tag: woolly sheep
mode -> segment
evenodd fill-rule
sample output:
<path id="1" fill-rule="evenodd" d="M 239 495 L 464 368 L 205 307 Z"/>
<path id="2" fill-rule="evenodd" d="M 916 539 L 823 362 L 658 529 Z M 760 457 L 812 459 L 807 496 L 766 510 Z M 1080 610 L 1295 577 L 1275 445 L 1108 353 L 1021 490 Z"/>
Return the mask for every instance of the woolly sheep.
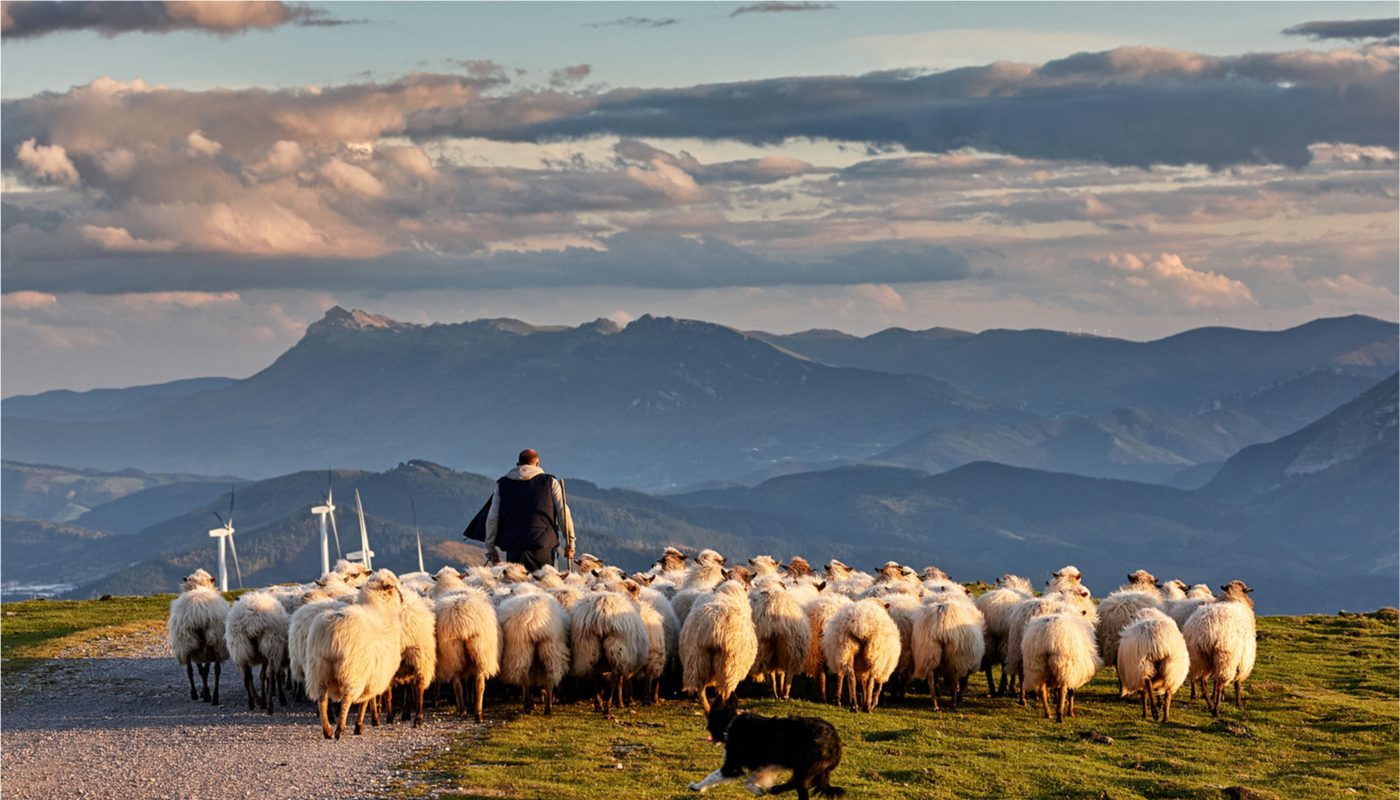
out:
<path id="1" fill-rule="evenodd" d="M 1021 647 L 1025 690 L 1039 691 L 1046 719 L 1050 717 L 1050 690 L 1056 693 L 1055 720 L 1061 723 L 1065 715 L 1074 717 L 1074 694 L 1077 689 L 1090 682 L 1102 664 L 1097 649 L 1093 627 L 1082 614 L 1071 611 L 1062 611 L 1030 620 L 1026 626 Z"/>
<path id="2" fill-rule="evenodd" d="M 1198 583 L 1189 590 L 1183 599 L 1166 602 L 1166 612 L 1177 623 L 1178 627 L 1183 629 L 1187 621 L 1197 609 L 1208 603 L 1214 602 L 1215 598 L 1208 585 Z"/>
<path id="3" fill-rule="evenodd" d="M 684 690 L 698 694 L 703 709 L 708 715 L 710 707 L 707 690 L 714 686 L 719 704 L 725 704 L 739 684 L 749 673 L 757 654 L 757 642 L 750 605 L 743 585 L 735 580 L 721 584 L 691 611 L 682 624 L 679 645 Z"/>
<path id="4" fill-rule="evenodd" d="M 724 558 L 715 551 L 706 549 L 696 556 L 677 592 L 671 599 L 673 609 L 679 621 L 683 626 L 692 608 L 724 580 Z"/>
<path id="5" fill-rule="evenodd" d="M 460 572 L 451 566 L 445 566 L 432 576 L 433 586 L 429 594 L 434 598 L 440 598 L 449 593 L 465 590 L 467 586 Z"/>
<path id="6" fill-rule="evenodd" d="M 900 653 L 896 667 L 889 680 L 893 683 L 898 697 L 903 697 L 905 685 L 916 676 L 912 645 L 914 624 L 921 607 L 919 596 L 907 590 L 888 594 L 881 598 L 886 602 L 888 614 L 895 623 L 900 635 Z"/>
<path id="7" fill-rule="evenodd" d="M 766 555 L 760 555 L 748 559 L 749 566 L 754 570 L 755 576 L 777 575 L 781 567 L 776 560 L 770 556 Z"/>
<path id="8" fill-rule="evenodd" d="M 1005 694 L 1008 689 L 1008 679 L 1005 664 L 1007 643 L 1011 614 L 1017 604 L 1031 597 L 1033 593 L 1030 583 L 1025 578 L 1008 574 L 998 578 L 995 587 L 976 598 L 974 603 L 985 619 L 984 654 L 982 666 L 987 678 L 989 695 Z M 993 663 L 1002 665 L 1002 674 L 999 686 L 993 682 L 992 671 Z"/>
<path id="9" fill-rule="evenodd" d="M 1215 602 L 1204 605 L 1195 611 L 1184 626 L 1183 633 L 1190 659 L 1189 678 L 1192 682 L 1210 680 L 1215 684 L 1205 700 L 1213 716 L 1218 716 L 1221 698 L 1226 684 L 1233 684 L 1236 707 L 1243 709 L 1241 691 L 1243 682 L 1249 677 L 1254 666 L 1257 646 L 1253 600 L 1248 596 L 1253 590 L 1240 581 L 1234 580 L 1222 587 L 1222 592 Z"/>
<path id="10" fill-rule="evenodd" d="M 603 589 L 584 596 L 570 611 L 570 637 L 573 675 L 593 679 L 596 709 L 611 717 L 613 700 L 621 701 L 623 683 L 646 666 L 649 653 L 649 639 L 645 625 L 635 605 L 622 593 Z"/>
<path id="11" fill-rule="evenodd" d="M 659 701 L 661 679 L 675 653 L 677 632 L 673 613 L 667 618 L 660 609 L 664 607 L 669 613 L 670 607 L 664 596 L 657 591 L 638 585 L 639 590 L 636 596 L 628 595 L 633 599 L 647 634 L 648 646 L 646 661 L 637 676 L 642 681 L 642 696 L 646 704 L 653 704 Z M 653 597 L 650 601 L 647 596 L 647 592 Z"/>
<path id="12" fill-rule="evenodd" d="M 1065 591 L 1048 593 L 1042 597 L 1025 600 L 1015 606 L 1009 617 L 1007 644 L 1007 654 L 1003 669 L 1017 685 L 1018 703 L 1025 705 L 1024 661 L 1022 651 L 1025 629 L 1031 620 L 1043 616 L 1064 611 L 1075 611 L 1093 627 L 1096 617 L 1092 617 L 1092 599 L 1087 597 L 1087 590 L 1081 586 L 1073 585 Z"/>
<path id="13" fill-rule="evenodd" d="M 852 710 L 871 711 L 877 705 L 880 689 L 889 679 L 899 661 L 900 651 L 899 631 L 884 602 L 873 598 L 857 601 L 841 609 L 828 623 L 822 635 L 824 649 L 829 669 L 838 675 L 838 697 L 842 681 L 851 685 Z"/>
<path id="14" fill-rule="evenodd" d="M 531 711 L 534 705 L 534 689 L 543 689 L 545 700 L 545 713 L 551 714 L 555 690 L 569 669 L 569 622 L 564 610 L 550 593 L 512 595 L 499 604 L 497 611 L 501 626 L 501 668 L 499 676 L 503 683 L 521 688 L 524 710 Z"/>
<path id="15" fill-rule="evenodd" d="M 809 648 L 805 659 L 803 673 L 816 679 L 820 702 L 827 702 L 827 665 L 822 636 L 828 622 L 844 607 L 854 601 L 845 595 L 833 592 L 821 593 L 803 607 L 808 621 L 810 636 Z M 833 704 L 839 703 L 839 694 L 830 699 Z"/>
<path id="16" fill-rule="evenodd" d="M 452 684 L 459 718 L 467 713 L 464 682 L 470 680 L 474 686 L 474 709 L 476 722 L 482 722 L 485 684 L 500 671 L 502 633 L 495 609 L 481 590 L 467 589 L 442 598 L 435 608 L 435 629 L 437 653 L 436 680 Z"/>
<path id="17" fill-rule="evenodd" d="M 1082 584 L 1082 574 L 1078 568 L 1072 565 L 1068 565 L 1050 574 L 1051 578 L 1046 583 L 1047 591 L 1058 591 Z"/>
<path id="18" fill-rule="evenodd" d="M 752 669 L 753 674 L 763 673 L 770 676 L 771 689 L 775 698 L 788 699 L 790 695 L 792 678 L 802 670 L 810 643 L 811 635 L 806 615 L 800 602 L 779 582 L 755 589 L 750 594 L 757 644 L 757 654 Z"/>
<path id="19" fill-rule="evenodd" d="M 977 671 L 981 664 L 985 650 L 983 616 L 974 603 L 948 595 L 945 599 L 936 599 L 921 606 L 913 624 L 912 646 L 915 675 L 928 681 L 934 711 L 938 711 L 938 679 L 942 678 L 949 688 L 951 708 L 958 706 L 969 675 Z"/>
<path id="20" fill-rule="evenodd" d="M 1185 681 L 1189 670 L 1189 657 L 1185 641 L 1175 622 L 1159 609 L 1149 607 L 1140 611 L 1134 621 L 1122 629 L 1118 649 L 1116 665 L 1122 687 L 1121 696 L 1126 697 L 1137 691 L 1143 694 L 1143 719 L 1147 719 L 1149 708 L 1155 721 L 1159 716 L 1163 723 L 1169 721 L 1169 712 L 1172 696 Z"/>
<path id="21" fill-rule="evenodd" d="M 291 680 L 304 687 L 307 657 L 306 646 L 311 623 L 317 616 L 346 604 L 345 598 L 334 596 L 319 588 L 306 593 L 304 604 L 292 614 L 289 621 L 288 644 L 289 667 Z"/>
<path id="22" fill-rule="evenodd" d="M 400 662 L 386 696 L 386 721 L 393 725 L 393 687 L 399 685 L 407 686 L 404 715 L 406 721 L 413 712 L 413 727 L 421 726 L 423 716 L 423 694 L 435 679 L 437 670 L 436 618 L 434 606 L 417 592 L 402 592 L 403 601 L 400 611 Z"/>
<path id="23" fill-rule="evenodd" d="M 280 684 L 279 677 L 287 656 L 289 618 L 284 607 L 276 597 L 263 591 L 254 591 L 242 595 L 229 611 L 226 623 L 225 639 L 233 666 L 241 670 L 250 710 L 259 705 L 265 708 L 269 714 L 273 713 L 272 697 L 275 689 L 284 706 L 286 702 Z M 260 668 L 259 677 L 261 696 L 253 690 L 253 670 L 255 666 Z"/>
<path id="24" fill-rule="evenodd" d="M 167 627 L 169 644 L 179 664 L 186 667 L 192 700 L 202 699 L 219 706 L 219 688 L 222 662 L 229 658 L 225 637 L 225 624 L 230 604 L 214 587 L 214 578 L 203 569 L 198 569 L 181 582 L 182 593 L 172 601 Z M 193 673 L 197 664 L 203 686 L 202 694 L 196 692 Z M 214 687 L 211 699 L 208 681 L 209 668 L 212 663 L 214 672 Z"/>
<path id="25" fill-rule="evenodd" d="M 1129 582 L 1110 594 L 1099 604 L 1098 611 L 1099 618 L 1096 628 L 1096 636 L 1100 654 L 1105 664 L 1116 665 L 1119 636 L 1122 629 L 1133 621 L 1141 610 L 1149 608 L 1162 610 L 1163 604 L 1155 576 L 1140 569 L 1128 575 Z"/>
<path id="26" fill-rule="evenodd" d="M 421 596 L 431 596 L 435 583 L 433 576 L 426 572 L 416 571 L 399 576 L 401 590 L 413 592 Z"/>
<path id="27" fill-rule="evenodd" d="M 353 733 L 362 733 L 364 714 L 369 703 L 389 688 L 400 662 L 400 612 L 404 599 L 395 575 L 382 568 L 373 574 L 362 586 L 353 603 L 313 617 L 307 636 L 306 687 L 308 695 L 318 702 L 323 734 L 326 739 L 340 738 L 352 706 L 360 705 Z M 331 700 L 340 702 L 340 713 L 333 733 L 329 723 L 328 708 Z"/>

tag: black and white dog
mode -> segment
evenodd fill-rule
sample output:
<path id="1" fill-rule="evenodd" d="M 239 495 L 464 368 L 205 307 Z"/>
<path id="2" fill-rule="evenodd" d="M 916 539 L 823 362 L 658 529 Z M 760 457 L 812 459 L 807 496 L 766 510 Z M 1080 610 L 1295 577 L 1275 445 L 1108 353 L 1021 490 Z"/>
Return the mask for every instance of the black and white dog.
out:
<path id="1" fill-rule="evenodd" d="M 725 758 L 722 766 L 701 781 L 689 785 L 690 790 L 702 792 L 719 783 L 736 780 L 753 769 L 744 786 L 757 797 L 770 789 L 775 794 L 796 788 L 798 800 L 808 800 L 810 790 L 821 796 L 838 797 L 844 795 L 844 789 L 830 785 L 830 774 L 840 764 L 841 745 L 838 733 L 831 724 L 819 718 L 807 717 L 772 718 L 740 712 L 726 704 L 715 704 L 709 713 L 707 726 L 711 741 L 725 744 Z M 791 769 L 792 777 L 785 783 L 773 785 L 780 772 Z"/>

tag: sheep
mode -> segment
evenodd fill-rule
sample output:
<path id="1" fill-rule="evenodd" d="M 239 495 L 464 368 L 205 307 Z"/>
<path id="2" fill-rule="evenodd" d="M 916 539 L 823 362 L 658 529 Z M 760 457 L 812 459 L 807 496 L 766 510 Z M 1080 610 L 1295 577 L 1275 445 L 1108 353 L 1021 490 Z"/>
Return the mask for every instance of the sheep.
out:
<path id="1" fill-rule="evenodd" d="M 421 596 L 430 596 L 435 586 L 435 581 L 431 574 L 419 571 L 405 574 L 399 576 L 401 590 L 411 591 Z"/>
<path id="2" fill-rule="evenodd" d="M 718 586 L 683 619 L 679 643 L 679 653 L 682 665 L 684 691 L 697 693 L 702 707 L 708 715 L 711 705 L 706 692 L 714 686 L 719 704 L 726 703 L 744 677 L 748 675 L 756 657 L 758 645 L 750 605 L 742 583 L 735 581 L 726 581 Z"/>
<path id="3" fill-rule="evenodd" d="M 785 569 L 786 573 L 790 578 L 797 579 L 814 576 L 810 563 L 805 559 L 799 556 L 794 556 L 789 562 Z"/>
<path id="4" fill-rule="evenodd" d="M 406 721 L 413 712 L 413 727 L 420 727 L 423 717 L 423 696 L 428 686 L 434 682 L 437 670 L 436 617 L 433 605 L 415 591 L 404 592 L 400 615 L 400 661 L 392 682 L 386 694 L 386 722 L 393 724 L 393 687 L 399 685 L 407 686 L 404 715 Z"/>
<path id="5" fill-rule="evenodd" d="M 341 576 L 347 585 L 357 589 L 369 580 L 372 573 L 370 569 L 363 564 L 341 559 L 334 565 L 333 571 Z"/>
<path id="6" fill-rule="evenodd" d="M 1051 577 L 1046 583 L 1047 591 L 1058 591 L 1080 585 L 1082 584 L 1082 573 L 1076 566 L 1068 565 L 1052 573 Z"/>
<path id="7" fill-rule="evenodd" d="M 1083 586 L 1071 584 L 1069 589 L 1058 592 L 1051 592 L 1038 598 L 1031 598 L 1015 605 L 1009 616 L 1006 655 L 1004 670 L 1017 685 L 1019 705 L 1025 706 L 1024 661 L 1022 651 L 1025 629 L 1030 620 L 1053 613 L 1074 610 L 1093 627 L 1095 619 L 1092 600 Z"/>
<path id="8" fill-rule="evenodd" d="M 465 716 L 467 709 L 464 696 L 464 680 L 474 681 L 474 704 L 475 718 L 478 723 L 483 722 L 483 705 L 486 682 L 500 671 L 502 633 L 495 609 L 482 591 L 469 588 L 440 599 L 435 609 L 435 628 L 437 655 L 435 680 L 451 683 L 459 717 Z"/>
<path id="9" fill-rule="evenodd" d="M 546 564 L 533 572 L 532 577 L 536 585 L 542 588 L 557 588 L 564 585 L 564 576 L 551 564 Z"/>
<path id="10" fill-rule="evenodd" d="M 851 710 L 872 711 L 877 704 L 880 690 L 897 666 L 900 655 L 900 641 L 898 627 L 888 614 L 886 602 L 871 598 L 854 602 L 840 610 L 828 623 L 823 633 L 823 645 L 829 669 L 838 675 L 838 698 L 842 682 L 849 683 L 852 702 Z"/>
<path id="11" fill-rule="evenodd" d="M 289 617 L 281 602 L 271 594 L 260 590 L 242 595 L 230 610 L 226 621 L 225 638 L 233 666 L 242 670 L 244 686 L 248 696 L 249 710 L 260 704 L 269 714 L 273 713 L 272 697 L 274 689 L 285 707 L 286 701 L 278 678 L 287 658 Z M 253 666 L 260 667 L 259 679 L 261 698 L 253 691 Z"/>
<path id="12" fill-rule="evenodd" d="M 948 581 L 950 578 L 947 573 L 935 566 L 929 565 L 920 573 L 924 581 Z"/>
<path id="13" fill-rule="evenodd" d="M 806 615 L 800 602 L 779 582 L 749 592 L 757 642 L 757 654 L 752 669 L 753 674 L 764 673 L 770 676 L 773 697 L 786 700 L 790 697 L 792 677 L 802 670 L 810 643 L 811 635 Z"/>
<path id="14" fill-rule="evenodd" d="M 827 624 L 843 607 L 853 602 L 847 595 L 834 592 L 823 592 L 804 606 L 804 612 L 809 624 L 810 640 L 803 670 L 804 674 L 817 679 L 817 687 L 821 702 L 827 702 L 827 665 L 822 637 Z M 832 704 L 839 703 L 839 694 L 831 699 Z"/>
<path id="15" fill-rule="evenodd" d="M 1162 599 L 1155 576 L 1140 569 L 1128 575 L 1129 583 L 1122 586 L 1103 600 L 1098 607 L 1099 620 L 1096 627 L 1096 635 L 1100 654 L 1106 664 L 1116 665 L 1118 643 L 1121 630 L 1137 617 L 1138 612 L 1146 608 L 1163 609 Z"/>
<path id="16" fill-rule="evenodd" d="M 1161 693 L 1160 718 L 1163 723 L 1168 722 L 1172 696 L 1186 680 L 1190 664 L 1186 643 L 1175 622 L 1159 609 L 1149 607 L 1140 611 L 1132 623 L 1122 629 L 1118 649 L 1116 665 L 1122 687 L 1120 696 L 1126 697 L 1139 690 L 1143 696 L 1143 719 L 1146 719 L 1150 707 L 1153 719 L 1159 719 L 1159 706 L 1157 695 Z"/>
<path id="17" fill-rule="evenodd" d="M 596 556 L 589 553 L 583 553 L 574 560 L 575 572 L 583 576 L 591 576 L 594 571 L 604 566 L 604 562 Z"/>
<path id="18" fill-rule="evenodd" d="M 895 623 L 900 635 L 900 649 L 899 658 L 891 678 L 896 696 L 902 699 L 908 682 L 916 677 L 912 645 L 914 622 L 920 612 L 921 604 L 918 596 L 913 593 L 913 589 L 906 584 L 904 589 L 884 595 L 880 598 L 886 602 L 887 612 Z"/>
<path id="19" fill-rule="evenodd" d="M 1180 628 L 1184 629 L 1186 622 L 1197 609 L 1208 603 L 1214 602 L 1215 598 L 1209 587 L 1204 584 L 1198 584 L 1190 588 L 1183 599 L 1166 602 L 1166 610 Z"/>
<path id="20" fill-rule="evenodd" d="M 461 573 L 451 566 L 443 566 L 433 577 L 433 586 L 430 593 L 433 598 L 440 598 L 449 593 L 465 590 L 467 586 Z"/>
<path id="21" fill-rule="evenodd" d="M 679 622 L 684 625 L 688 615 L 698 601 L 725 580 L 723 556 L 712 550 L 706 549 L 696 556 L 676 594 L 671 598 L 672 606 Z"/>
<path id="22" fill-rule="evenodd" d="M 1074 694 L 1077 689 L 1090 682 L 1102 664 L 1097 649 L 1093 627 L 1081 613 L 1069 610 L 1034 618 L 1027 623 L 1022 640 L 1023 688 L 1040 693 L 1045 718 L 1050 718 L 1050 690 L 1054 688 L 1056 695 L 1055 721 L 1062 722 L 1065 715 L 1074 717 Z"/>
<path id="23" fill-rule="evenodd" d="M 988 684 L 989 696 L 1004 695 L 1008 690 L 1008 679 L 1005 664 L 1008 634 L 1011 614 L 1017 604 L 1033 596 L 1033 590 L 1028 580 L 1018 576 L 1007 574 L 997 580 L 996 587 L 981 595 L 974 602 L 985 619 L 984 654 L 982 668 L 985 672 Z M 1002 674 L 999 686 L 993 682 L 992 669 L 994 663 L 1002 664 Z"/>
<path id="24" fill-rule="evenodd" d="M 530 581 L 530 573 L 523 564 L 512 562 L 509 562 L 499 565 L 493 570 L 498 580 L 503 583 L 512 584 L 524 583 Z"/>
<path id="25" fill-rule="evenodd" d="M 1212 715 L 1218 718 L 1221 698 L 1226 684 L 1233 683 L 1236 707 L 1242 710 L 1241 686 L 1253 671 L 1257 648 L 1253 600 L 1248 596 L 1253 590 L 1237 579 L 1222 587 L 1222 592 L 1215 602 L 1203 605 L 1192 614 L 1182 630 L 1189 653 L 1190 667 L 1188 677 L 1192 682 L 1210 679 L 1214 682 L 1213 690 L 1205 698 Z"/>
<path id="26" fill-rule="evenodd" d="M 1188 586 L 1184 582 L 1179 579 L 1173 579 L 1160 585 L 1161 590 L 1164 603 L 1168 603 L 1185 599 Z"/>
<path id="27" fill-rule="evenodd" d="M 594 708 L 611 718 L 614 698 L 621 704 L 623 683 L 646 666 L 649 654 L 650 641 L 645 624 L 635 604 L 623 593 L 602 589 L 584 596 L 570 611 L 570 636 L 573 676 L 592 678 L 594 686 Z M 637 585 L 630 582 L 629 591 L 638 589 Z"/>
<path id="28" fill-rule="evenodd" d="M 317 700 L 323 736 L 328 739 L 340 739 L 352 706 L 359 704 L 354 730 L 355 735 L 361 735 L 366 706 L 390 687 L 399 665 L 401 649 L 399 628 L 403 595 L 395 575 L 387 569 L 381 569 L 371 575 L 361 587 L 353 603 L 327 611 L 313 618 L 307 635 L 305 676 L 308 696 Z M 340 711 L 334 732 L 329 724 L 328 707 L 331 700 L 341 702 Z"/>
<path id="29" fill-rule="evenodd" d="M 321 614 L 347 604 L 345 598 L 332 595 L 323 589 L 318 588 L 305 593 L 303 605 L 290 616 L 288 632 L 288 649 L 290 676 L 292 681 L 304 687 L 307 656 L 306 648 L 308 635 L 312 621 Z"/>
<path id="30" fill-rule="evenodd" d="M 832 559 L 826 564 L 824 577 L 830 589 L 853 598 L 862 593 L 873 585 L 874 581 L 873 577 L 868 574 L 854 570 L 838 560 Z"/>
<path id="31" fill-rule="evenodd" d="M 568 618 L 564 610 L 550 593 L 511 595 L 496 608 L 501 627 L 501 666 L 499 677 L 503 683 L 521 688 L 524 711 L 530 712 L 534 707 L 534 689 L 543 688 L 546 714 L 552 714 L 554 692 L 568 670 L 570 662 Z"/>
<path id="32" fill-rule="evenodd" d="M 172 601 L 167 625 L 169 644 L 179 664 L 186 667 L 192 700 L 203 699 L 215 706 L 219 705 L 219 688 L 222 662 L 229 658 L 225 637 L 225 624 L 230 604 L 214 587 L 214 578 L 203 569 L 198 569 L 181 582 L 182 593 Z M 197 664 L 203 685 L 202 694 L 196 692 L 193 673 Z M 210 663 L 214 671 L 214 687 L 211 700 L 208 679 Z"/>
<path id="33" fill-rule="evenodd" d="M 315 583 L 316 587 L 334 599 L 353 599 L 357 591 L 346 579 L 344 575 L 335 571 L 324 573 Z"/>
<path id="34" fill-rule="evenodd" d="M 639 589 L 635 596 L 631 595 L 644 626 L 649 641 L 646 661 L 638 676 L 643 681 L 642 694 L 644 703 L 650 705 L 658 702 L 662 677 L 675 654 L 677 632 L 674 615 L 670 610 L 669 603 L 661 593 L 633 582 Z"/>
<path id="35" fill-rule="evenodd" d="M 928 681 L 934 711 L 938 711 L 938 678 L 943 678 L 950 690 L 950 707 L 957 708 L 969 676 L 981 666 L 985 648 L 983 615 L 973 603 L 965 599 L 950 595 L 943 599 L 936 599 L 921 606 L 914 620 L 912 642 L 914 674 Z"/>
<path id="36" fill-rule="evenodd" d="M 770 556 L 766 555 L 760 555 L 748 559 L 748 563 L 753 570 L 756 577 L 771 575 L 778 575 L 780 568 L 778 562 Z"/>

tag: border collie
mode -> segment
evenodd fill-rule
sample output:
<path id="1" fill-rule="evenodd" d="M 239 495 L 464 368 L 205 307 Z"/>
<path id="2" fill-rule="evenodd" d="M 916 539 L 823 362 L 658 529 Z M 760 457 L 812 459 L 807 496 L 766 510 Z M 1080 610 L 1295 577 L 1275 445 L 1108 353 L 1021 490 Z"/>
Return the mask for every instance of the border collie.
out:
<path id="1" fill-rule="evenodd" d="M 707 727 L 711 741 L 725 743 L 725 757 L 722 766 L 702 780 L 688 785 L 692 791 L 703 792 L 715 784 L 736 780 L 749 770 L 753 770 L 744 786 L 757 797 L 770 789 L 775 795 L 796 788 L 798 800 L 809 800 L 809 789 L 822 796 L 835 798 L 844 795 L 844 789 L 830 785 L 830 773 L 840 764 L 841 745 L 838 733 L 831 724 L 819 718 L 799 717 L 772 718 L 741 712 L 729 705 L 717 704 L 708 712 Z M 773 785 L 780 772 L 791 769 L 792 777 L 785 783 Z"/>

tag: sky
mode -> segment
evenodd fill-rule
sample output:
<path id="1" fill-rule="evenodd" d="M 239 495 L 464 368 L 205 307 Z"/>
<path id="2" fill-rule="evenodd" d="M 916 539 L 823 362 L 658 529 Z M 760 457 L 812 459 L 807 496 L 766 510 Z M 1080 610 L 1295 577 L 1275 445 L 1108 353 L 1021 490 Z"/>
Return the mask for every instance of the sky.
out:
<path id="1" fill-rule="evenodd" d="M 0 228 L 0 394 L 132 385 L 207 375 L 247 376 L 269 364 L 333 304 L 421 322 L 509 316 L 544 325 L 666 314 L 777 332 L 829 327 L 865 335 L 888 327 L 1055 328 L 1146 340 L 1209 324 L 1272 330 L 1346 313 L 1397 319 L 1397 26 L 1394 3 L 161 3 L 4 3 L 0 21 Z"/>

